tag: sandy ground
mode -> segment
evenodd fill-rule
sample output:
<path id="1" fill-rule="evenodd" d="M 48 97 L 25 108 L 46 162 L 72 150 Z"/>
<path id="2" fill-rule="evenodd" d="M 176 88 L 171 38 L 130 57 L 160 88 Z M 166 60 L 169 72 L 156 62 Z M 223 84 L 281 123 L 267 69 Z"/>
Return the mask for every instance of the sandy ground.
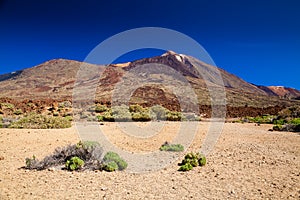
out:
<path id="1" fill-rule="evenodd" d="M 79 137 L 74 127 L 69 129 L 59 130 L 24 130 L 0 129 L 0 157 L 5 158 L 0 160 L 0 199 L 300 199 L 300 135 L 296 133 L 278 132 L 268 132 L 269 125 L 256 126 L 252 124 L 236 124 L 226 123 L 217 144 L 207 158 L 209 163 L 203 168 L 198 167 L 189 172 L 178 172 L 177 163 L 181 158 L 166 168 L 148 173 L 109 172 L 71 172 L 59 170 L 51 171 L 32 171 L 20 169 L 24 164 L 25 157 L 35 156 L 40 159 L 53 152 L 56 147 L 79 142 Z M 113 123 L 106 123 L 101 127 L 107 134 L 107 138 L 117 145 L 130 151 L 140 150 L 152 151 L 161 145 L 162 141 L 171 139 L 178 124 L 170 121 L 160 134 L 153 136 L 154 138 L 148 138 L 151 142 L 140 139 L 135 139 L 123 134 L 117 134 L 117 126 Z M 199 151 L 210 122 L 201 122 L 199 129 L 193 142 L 188 151 Z"/>

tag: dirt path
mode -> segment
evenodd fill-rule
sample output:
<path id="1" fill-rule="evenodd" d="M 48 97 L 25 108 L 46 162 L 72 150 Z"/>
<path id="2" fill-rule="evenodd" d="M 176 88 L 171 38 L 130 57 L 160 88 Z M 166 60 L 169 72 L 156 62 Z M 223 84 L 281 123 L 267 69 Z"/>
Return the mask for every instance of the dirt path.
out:
<path id="1" fill-rule="evenodd" d="M 54 171 L 30 171 L 18 168 L 24 166 L 24 159 L 33 155 L 41 158 L 53 152 L 56 147 L 78 142 L 79 138 L 74 128 L 59 130 L 22 130 L 0 129 L 0 156 L 5 157 L 0 162 L 0 199 L 139 199 L 300 199 L 300 135 L 295 133 L 277 132 L 268 132 L 269 125 L 254 126 L 254 124 L 233 124 L 227 123 L 224 127 L 222 134 L 212 153 L 208 157 L 208 164 L 202 168 L 196 168 L 192 171 L 184 173 L 178 171 L 177 162 L 162 170 L 147 173 L 107 172 L 70 172 L 58 170 Z M 119 134 L 112 134 L 116 128 L 114 123 L 106 123 L 101 128 L 107 132 L 107 137 L 116 144 L 130 150 L 154 150 L 165 138 L 171 138 L 178 124 L 169 122 L 163 130 L 163 136 L 157 135 L 153 142 L 136 140 L 130 142 L 130 137 Z M 209 122 L 201 122 L 199 130 L 189 151 L 195 151 L 199 150 L 209 125 Z"/>

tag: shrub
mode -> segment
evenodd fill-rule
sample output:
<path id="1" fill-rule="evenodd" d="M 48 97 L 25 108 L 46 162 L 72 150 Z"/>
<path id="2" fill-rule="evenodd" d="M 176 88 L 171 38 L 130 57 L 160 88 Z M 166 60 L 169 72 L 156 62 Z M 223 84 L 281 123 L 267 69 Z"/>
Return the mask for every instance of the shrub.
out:
<path id="1" fill-rule="evenodd" d="M 70 159 L 66 161 L 66 168 L 69 170 L 74 171 L 72 170 L 77 170 L 82 168 L 84 164 L 84 161 L 78 157 L 76 156 L 75 156 Z"/>
<path id="2" fill-rule="evenodd" d="M 118 170 L 118 165 L 115 161 L 111 161 L 107 163 L 106 163 L 103 168 L 103 170 L 110 172 Z"/>
<path id="3" fill-rule="evenodd" d="M 273 121 L 273 124 L 276 125 L 283 125 L 288 121 L 284 119 L 277 119 Z"/>
<path id="4" fill-rule="evenodd" d="M 150 113 L 151 119 L 156 120 L 165 120 L 166 118 L 166 114 L 168 110 L 162 106 L 160 105 L 154 105 L 156 106 L 152 106 L 150 109 Z"/>
<path id="5" fill-rule="evenodd" d="M 170 121 L 181 121 L 182 117 L 182 113 L 181 112 L 169 111 L 168 110 L 166 117 L 167 120 Z"/>
<path id="6" fill-rule="evenodd" d="M 141 106 L 137 104 L 135 105 L 130 105 L 129 107 L 129 111 L 132 113 L 139 113 L 146 112 L 144 111 L 148 109 L 146 109 Z"/>
<path id="7" fill-rule="evenodd" d="M 74 145 L 69 145 L 65 147 L 57 148 L 52 155 L 46 156 L 43 160 L 39 161 L 33 155 L 33 158 L 26 158 L 26 164 L 25 168 L 29 169 L 33 169 L 42 170 L 55 166 L 61 166 L 59 165 L 65 166 L 68 161 L 68 166 L 73 164 L 77 165 L 81 163 L 77 163 L 78 159 L 71 160 L 72 158 L 77 157 L 85 163 L 80 167 L 84 170 L 97 170 L 102 168 L 103 164 L 101 158 L 103 151 L 99 143 L 91 141 L 85 142 L 80 142 Z"/>
<path id="8" fill-rule="evenodd" d="M 295 118 L 291 120 L 288 122 L 291 124 L 297 125 L 300 125 L 300 118 Z"/>
<path id="9" fill-rule="evenodd" d="M 261 116 L 253 117 L 249 117 L 245 118 L 249 121 L 248 122 L 254 123 L 265 124 L 273 124 L 274 120 L 278 117 L 271 115 L 265 115 Z"/>
<path id="10" fill-rule="evenodd" d="M 189 171 L 193 169 L 193 167 L 190 163 L 186 163 L 186 164 L 179 166 L 181 167 L 177 170 L 182 171 Z"/>
<path id="11" fill-rule="evenodd" d="M 64 118 L 69 121 L 73 121 L 73 117 L 71 116 L 65 116 Z"/>
<path id="12" fill-rule="evenodd" d="M 133 113 L 132 116 L 132 120 L 135 121 L 151 121 L 151 118 L 149 112 L 145 112 L 145 111 L 143 112 Z"/>
<path id="13" fill-rule="evenodd" d="M 132 119 L 131 114 L 129 111 L 128 107 L 125 105 L 121 105 L 123 106 L 116 106 L 112 108 L 112 115 L 115 121 L 130 121 Z"/>
<path id="14" fill-rule="evenodd" d="M 110 110 L 107 111 L 103 113 L 105 114 L 101 115 L 103 117 L 103 121 L 105 121 L 114 122 L 114 118 L 112 114 L 112 111 Z M 99 121 L 99 118 L 98 119 Z"/>
<path id="15" fill-rule="evenodd" d="M 0 106 L 1 104 L 1 108 L 6 109 L 14 110 L 13 109 L 15 108 L 14 104 L 8 103 L 1 103 Z"/>
<path id="16" fill-rule="evenodd" d="M 98 122 L 103 122 L 104 121 L 104 117 L 101 115 L 97 115 L 96 117 Z"/>
<path id="17" fill-rule="evenodd" d="M 179 144 L 171 144 L 167 142 L 165 142 L 160 148 L 161 151 L 170 151 L 179 152 L 184 151 L 184 149 L 183 145 Z"/>
<path id="18" fill-rule="evenodd" d="M 206 165 L 206 157 L 202 154 L 200 154 L 198 158 L 198 160 L 199 166 L 203 166 Z"/>
<path id="19" fill-rule="evenodd" d="M 36 129 L 48 129 L 63 128 L 67 128 L 71 127 L 71 123 L 68 119 L 61 117 L 56 117 L 44 115 L 40 114 L 30 113 L 17 121 L 12 123 L 11 124 L 9 128 L 17 128 Z"/>
<path id="20" fill-rule="evenodd" d="M 196 154 L 192 153 L 187 153 L 181 163 L 178 164 L 181 166 L 178 171 L 188 171 L 192 169 L 194 168 L 192 167 L 203 166 L 206 164 L 206 158 L 203 154 L 197 153 Z"/>
<path id="21" fill-rule="evenodd" d="M 126 161 L 121 158 L 117 153 L 113 152 L 107 152 L 103 159 L 103 160 L 106 164 L 104 165 L 106 165 L 111 162 L 113 161 L 114 162 L 117 164 L 119 170 L 123 170 L 127 168 L 128 165 Z M 105 166 L 104 169 L 105 171 Z"/>

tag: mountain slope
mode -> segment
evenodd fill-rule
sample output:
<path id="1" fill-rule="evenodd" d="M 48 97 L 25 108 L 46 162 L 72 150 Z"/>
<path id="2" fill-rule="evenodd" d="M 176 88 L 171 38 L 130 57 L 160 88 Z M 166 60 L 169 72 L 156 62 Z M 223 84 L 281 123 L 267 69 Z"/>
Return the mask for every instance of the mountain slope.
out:
<path id="1" fill-rule="evenodd" d="M 72 98 L 74 84 L 80 85 L 83 89 L 96 87 L 96 101 L 104 103 L 111 103 L 117 96 L 119 103 L 129 98 L 131 103 L 138 103 L 146 106 L 150 106 L 156 104 L 160 104 L 173 110 L 180 109 L 179 101 L 188 102 L 192 99 L 192 93 L 187 91 L 191 88 L 195 93 L 199 105 L 211 105 L 211 97 L 207 85 L 211 88 L 221 88 L 224 84 L 225 88 L 227 105 L 234 107 L 243 107 L 247 106 L 260 107 L 265 107 L 278 105 L 283 106 L 291 105 L 300 102 L 282 98 L 290 94 L 296 96 L 300 93 L 299 91 L 286 88 L 282 91 L 272 87 L 255 86 L 226 71 L 207 64 L 189 56 L 169 51 L 162 55 L 121 64 L 112 64 L 107 66 L 90 64 L 71 60 L 59 59 L 48 61 L 32 68 L 26 69 L 11 76 L 0 76 L 0 94 L 0 98 L 10 98 L 18 100 L 31 99 L 51 99 L 61 101 L 66 99 L 71 100 Z M 86 81 L 77 80 L 77 72 L 83 65 L 89 72 L 89 76 Z M 223 83 L 217 79 L 216 69 L 218 69 L 223 81 Z M 181 99 L 173 92 L 177 90 L 182 92 Z M 103 72 L 101 78 L 99 74 L 102 70 Z M 187 105 L 190 109 L 193 105 Z M 121 92 L 116 92 L 119 88 Z"/>

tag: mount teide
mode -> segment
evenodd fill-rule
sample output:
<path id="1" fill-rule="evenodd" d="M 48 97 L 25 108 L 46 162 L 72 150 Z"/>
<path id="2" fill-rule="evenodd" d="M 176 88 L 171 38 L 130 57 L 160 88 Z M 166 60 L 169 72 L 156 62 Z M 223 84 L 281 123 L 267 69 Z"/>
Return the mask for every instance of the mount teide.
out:
<path id="1" fill-rule="evenodd" d="M 189 83 L 193 89 L 198 99 L 199 106 L 209 107 L 211 103 L 207 85 L 210 84 L 216 87 L 221 87 L 214 82 L 214 74 L 211 70 L 212 66 L 198 60 L 192 62 L 195 58 L 189 56 L 169 51 L 163 55 L 139 60 L 127 63 L 106 65 L 95 65 L 71 60 L 59 59 L 48 61 L 37 66 L 13 73 L 2 75 L 0 77 L 0 98 L 4 99 L 9 98 L 15 101 L 34 100 L 39 100 L 48 99 L 48 101 L 59 101 L 72 100 L 74 83 L 76 83 L 76 76 L 80 66 L 84 65 L 91 68 L 96 68 L 103 72 L 101 77 L 96 75 L 92 78 L 86 84 L 98 85 L 96 92 L 96 101 L 105 104 L 110 104 L 115 86 L 119 83 L 128 72 L 134 69 L 138 66 L 146 64 L 151 68 L 151 63 L 165 65 L 180 73 Z M 249 109 L 249 107 L 260 109 L 273 108 L 277 106 L 277 110 L 283 107 L 299 104 L 300 91 L 294 89 L 273 87 L 258 86 L 248 83 L 236 76 L 227 72 L 223 69 L 219 69 L 225 87 L 226 95 L 226 100 L 228 107 L 228 111 L 234 108 L 238 110 L 242 108 Z M 131 104 L 140 104 L 144 106 L 151 106 L 156 104 L 160 104 L 172 110 L 180 110 L 180 106 L 178 100 L 171 89 L 158 84 L 147 84 L 136 89 L 133 93 L 130 99 Z M 157 73 L 152 71 L 150 76 L 165 79 L 158 69 Z M 123 86 L 125 90 L 136 83 L 133 82 Z M 201 77 L 203 72 L 207 78 L 206 81 Z M 168 83 L 172 86 L 172 80 Z"/>

